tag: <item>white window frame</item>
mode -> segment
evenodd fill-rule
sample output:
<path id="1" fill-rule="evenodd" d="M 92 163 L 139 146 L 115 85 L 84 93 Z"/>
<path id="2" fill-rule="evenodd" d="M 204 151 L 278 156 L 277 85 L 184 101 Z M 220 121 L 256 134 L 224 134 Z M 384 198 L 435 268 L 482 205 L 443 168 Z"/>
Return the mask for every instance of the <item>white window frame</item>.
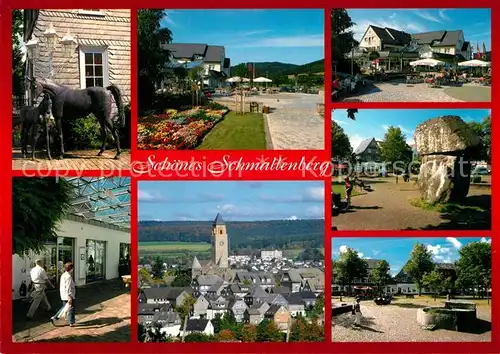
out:
<path id="1" fill-rule="evenodd" d="M 83 9 L 79 9 L 78 12 L 78 14 L 82 15 L 99 16 L 103 17 L 106 16 L 106 13 L 103 11 L 102 10 L 96 11 L 87 10 Z"/>
<path id="2" fill-rule="evenodd" d="M 80 46 L 79 49 L 80 71 L 79 75 L 80 77 L 80 88 L 83 89 L 86 87 L 85 62 L 85 54 L 92 53 L 101 53 L 103 61 L 103 87 L 109 86 L 109 73 L 108 52 L 107 47 L 85 46 Z"/>

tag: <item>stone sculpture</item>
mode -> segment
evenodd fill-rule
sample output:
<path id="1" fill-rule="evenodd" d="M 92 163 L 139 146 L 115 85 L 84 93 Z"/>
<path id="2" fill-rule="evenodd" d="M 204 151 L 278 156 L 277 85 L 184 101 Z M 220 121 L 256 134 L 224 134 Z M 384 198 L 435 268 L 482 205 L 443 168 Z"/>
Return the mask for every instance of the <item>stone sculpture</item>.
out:
<path id="1" fill-rule="evenodd" d="M 414 137 L 417 151 L 421 158 L 421 164 L 418 183 L 423 199 L 432 204 L 438 203 L 457 202 L 466 197 L 470 186 L 471 162 L 475 150 L 480 144 L 480 139 L 468 125 L 459 116 L 443 116 L 428 120 L 417 126 Z"/>

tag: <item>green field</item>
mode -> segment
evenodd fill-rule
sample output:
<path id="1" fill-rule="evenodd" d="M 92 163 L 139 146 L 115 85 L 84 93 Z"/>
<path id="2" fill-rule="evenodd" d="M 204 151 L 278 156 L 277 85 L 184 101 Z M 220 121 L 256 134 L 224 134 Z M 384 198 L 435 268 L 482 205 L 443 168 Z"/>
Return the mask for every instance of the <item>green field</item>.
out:
<path id="1" fill-rule="evenodd" d="M 139 256 L 148 256 L 163 255 L 173 257 L 183 256 L 191 254 L 198 254 L 210 252 L 212 246 L 208 243 L 198 242 L 189 243 L 191 242 L 139 242 Z M 304 248 L 297 248 L 295 249 L 283 249 L 283 256 L 285 257 L 295 259 L 304 251 Z M 324 255 L 324 248 L 319 249 Z"/>
<path id="2" fill-rule="evenodd" d="M 188 242 L 139 242 L 139 253 L 165 253 L 188 252 L 202 252 L 210 250 L 211 246 L 209 243 L 198 242 L 194 243 Z"/>

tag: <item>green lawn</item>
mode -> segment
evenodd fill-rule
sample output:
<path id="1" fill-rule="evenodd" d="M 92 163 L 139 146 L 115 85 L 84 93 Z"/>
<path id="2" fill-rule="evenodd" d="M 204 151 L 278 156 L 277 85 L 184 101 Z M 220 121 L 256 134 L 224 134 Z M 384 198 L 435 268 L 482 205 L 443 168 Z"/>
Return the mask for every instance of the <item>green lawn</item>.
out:
<path id="1" fill-rule="evenodd" d="M 209 243 L 197 242 L 192 243 L 188 242 L 139 242 L 139 252 L 151 253 L 153 252 L 164 253 L 177 252 L 181 253 L 188 252 L 201 252 L 209 250 L 211 246 Z"/>
<path id="2" fill-rule="evenodd" d="M 339 194 L 344 198 L 345 196 L 345 183 L 333 182 L 332 185 L 332 192 Z M 358 187 L 354 187 L 352 192 L 351 197 L 355 196 L 360 195 L 359 189 Z"/>
<path id="3" fill-rule="evenodd" d="M 197 148 L 199 150 L 266 150 L 266 136 L 264 126 L 264 121 L 263 114 L 259 113 L 247 113 L 243 115 L 231 111 L 226 115 L 224 119 L 215 126 L 205 137 L 202 142 Z"/>
<path id="4" fill-rule="evenodd" d="M 296 249 L 283 249 L 283 257 L 295 259 L 296 258 L 306 249 L 302 248 L 298 248 Z M 323 254 L 324 254 L 324 248 L 318 248 Z"/>

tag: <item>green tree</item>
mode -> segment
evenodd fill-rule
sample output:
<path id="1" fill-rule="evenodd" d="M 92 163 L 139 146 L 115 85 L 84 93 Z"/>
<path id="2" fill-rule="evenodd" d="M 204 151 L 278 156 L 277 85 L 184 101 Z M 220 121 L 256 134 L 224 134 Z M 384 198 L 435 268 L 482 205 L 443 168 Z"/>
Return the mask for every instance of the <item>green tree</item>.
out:
<path id="1" fill-rule="evenodd" d="M 20 97 L 24 96 L 24 79 L 25 67 L 23 61 L 23 55 L 21 49 L 21 40 L 23 37 L 23 18 L 24 10 L 13 9 L 12 12 L 12 94 L 15 96 Z"/>
<path id="2" fill-rule="evenodd" d="M 273 321 L 265 319 L 257 326 L 257 342 L 279 342 L 283 341 L 284 336 Z"/>
<path id="3" fill-rule="evenodd" d="M 291 329 L 290 338 L 289 342 L 324 342 L 324 327 L 319 325 L 317 320 L 313 320 L 309 322 L 303 318 L 298 318 L 293 324 Z"/>
<path id="4" fill-rule="evenodd" d="M 390 267 L 387 261 L 383 260 L 377 262 L 370 276 L 371 277 L 371 281 L 377 286 L 379 293 L 383 292 L 381 291 L 384 286 L 388 284 L 391 279 L 390 271 Z"/>
<path id="5" fill-rule="evenodd" d="M 154 343 L 163 342 L 172 342 L 172 338 L 161 331 L 161 324 L 157 323 L 149 327 L 145 327 L 141 325 L 139 327 L 139 341 L 144 342 L 156 342 Z"/>
<path id="6" fill-rule="evenodd" d="M 151 275 L 145 267 L 142 267 L 139 271 L 139 281 L 141 288 L 144 283 L 149 284 L 151 284 L 153 280 Z"/>
<path id="7" fill-rule="evenodd" d="M 491 275 L 492 263 L 491 244 L 484 242 L 473 242 L 462 247 L 459 251 L 459 258 L 456 263 L 457 275 L 457 283 L 463 290 L 476 289 L 480 289 L 481 295 L 488 292 L 491 286 Z"/>
<path id="8" fill-rule="evenodd" d="M 313 307 L 313 312 L 311 317 L 316 316 L 322 315 L 324 310 L 324 304 L 325 306 L 324 299 L 324 293 L 320 293 L 316 299 L 316 300 Z"/>
<path id="9" fill-rule="evenodd" d="M 169 284 L 173 287 L 188 287 L 190 286 L 192 281 L 191 273 L 190 269 L 186 271 L 176 271 L 175 277 L 171 284 Z"/>
<path id="10" fill-rule="evenodd" d="M 172 32 L 167 28 L 162 26 L 161 24 L 167 14 L 164 10 L 142 9 L 138 11 L 138 35 L 137 39 L 138 45 L 138 64 L 139 86 L 138 95 L 140 112 L 150 109 L 155 95 L 155 86 L 163 77 L 165 67 L 169 60 L 169 52 L 163 45 L 172 42 Z"/>
<path id="11" fill-rule="evenodd" d="M 163 259 L 159 256 L 155 256 L 151 263 L 152 269 L 151 274 L 152 272 L 153 277 L 157 279 L 163 279 L 164 273 Z"/>
<path id="12" fill-rule="evenodd" d="M 183 322 L 183 328 L 181 342 L 185 342 L 187 323 L 190 315 L 193 309 L 193 306 L 196 302 L 196 298 L 190 295 L 189 295 L 184 298 L 182 305 L 176 308 L 176 312 L 178 313 L 181 318 Z"/>
<path id="13" fill-rule="evenodd" d="M 237 76 L 245 78 L 248 77 L 248 68 L 246 64 L 244 63 L 240 63 L 232 68 L 231 71 L 231 76 L 233 77 Z"/>
<path id="14" fill-rule="evenodd" d="M 468 125 L 472 130 L 480 139 L 480 145 L 477 149 L 474 157 L 478 160 L 483 160 L 490 164 L 491 162 L 491 116 L 487 116 L 482 122 L 467 122 Z"/>
<path id="15" fill-rule="evenodd" d="M 347 248 L 344 253 L 342 251 L 338 260 L 334 262 L 334 270 L 332 273 L 334 276 L 334 282 L 338 284 L 345 285 L 349 285 L 349 293 L 351 290 L 350 286 L 355 278 L 364 278 L 368 276 L 368 265 L 366 261 L 359 256 L 358 252 L 351 248 Z"/>
<path id="16" fill-rule="evenodd" d="M 433 296 L 436 301 L 437 296 L 441 291 L 445 290 L 449 290 L 451 283 L 451 277 L 446 279 L 444 278 L 442 274 L 435 269 L 434 268 L 431 272 L 427 272 L 423 275 L 422 280 L 422 286 L 432 292 L 434 296 Z"/>
<path id="17" fill-rule="evenodd" d="M 384 139 L 381 143 L 381 155 L 384 162 L 390 162 L 393 167 L 396 162 L 400 162 L 404 163 L 405 167 L 411 160 L 412 156 L 412 152 L 410 147 L 406 142 L 406 138 L 405 136 L 399 127 L 390 126 L 385 134 Z"/>
<path id="18" fill-rule="evenodd" d="M 336 67 L 337 71 L 341 71 L 350 72 L 350 64 L 346 59 L 346 54 L 350 52 L 353 47 L 357 45 L 358 42 L 354 39 L 354 33 L 352 29 L 355 24 L 350 17 L 346 9 L 338 8 L 331 11 L 331 42 L 332 62 Z"/>
<path id="19" fill-rule="evenodd" d="M 426 246 L 422 244 L 416 244 L 411 252 L 409 261 L 406 264 L 403 269 L 412 277 L 417 285 L 419 292 L 420 297 L 422 290 L 422 282 L 424 274 L 432 271 L 436 267 L 433 261 L 431 252 L 427 250 Z"/>
<path id="20" fill-rule="evenodd" d="M 183 342 L 196 342 L 194 343 L 201 342 L 214 342 L 216 341 L 214 337 L 205 334 L 200 332 L 194 332 L 185 336 L 185 339 L 183 336 Z"/>
<path id="21" fill-rule="evenodd" d="M 352 156 L 353 150 L 348 137 L 341 126 L 336 122 L 332 119 L 332 133 L 331 131 L 332 138 L 331 142 L 332 150 L 332 155 L 334 159 L 345 160 L 350 160 Z"/>
<path id="22" fill-rule="evenodd" d="M 36 177 L 31 178 L 19 177 L 14 177 L 13 182 L 12 202 L 13 208 L 13 219 L 12 230 L 13 242 L 12 253 L 23 257 L 31 252 L 38 253 L 43 250 L 47 241 L 54 241 L 57 236 L 56 232 L 58 224 L 61 220 L 70 206 L 71 195 L 73 190 L 73 185 L 64 179 L 49 177 L 40 178 Z"/>
<path id="23" fill-rule="evenodd" d="M 240 333 L 240 337 L 239 339 L 244 342 L 256 342 L 257 340 L 257 326 L 250 324 L 245 324 L 242 328 Z"/>

